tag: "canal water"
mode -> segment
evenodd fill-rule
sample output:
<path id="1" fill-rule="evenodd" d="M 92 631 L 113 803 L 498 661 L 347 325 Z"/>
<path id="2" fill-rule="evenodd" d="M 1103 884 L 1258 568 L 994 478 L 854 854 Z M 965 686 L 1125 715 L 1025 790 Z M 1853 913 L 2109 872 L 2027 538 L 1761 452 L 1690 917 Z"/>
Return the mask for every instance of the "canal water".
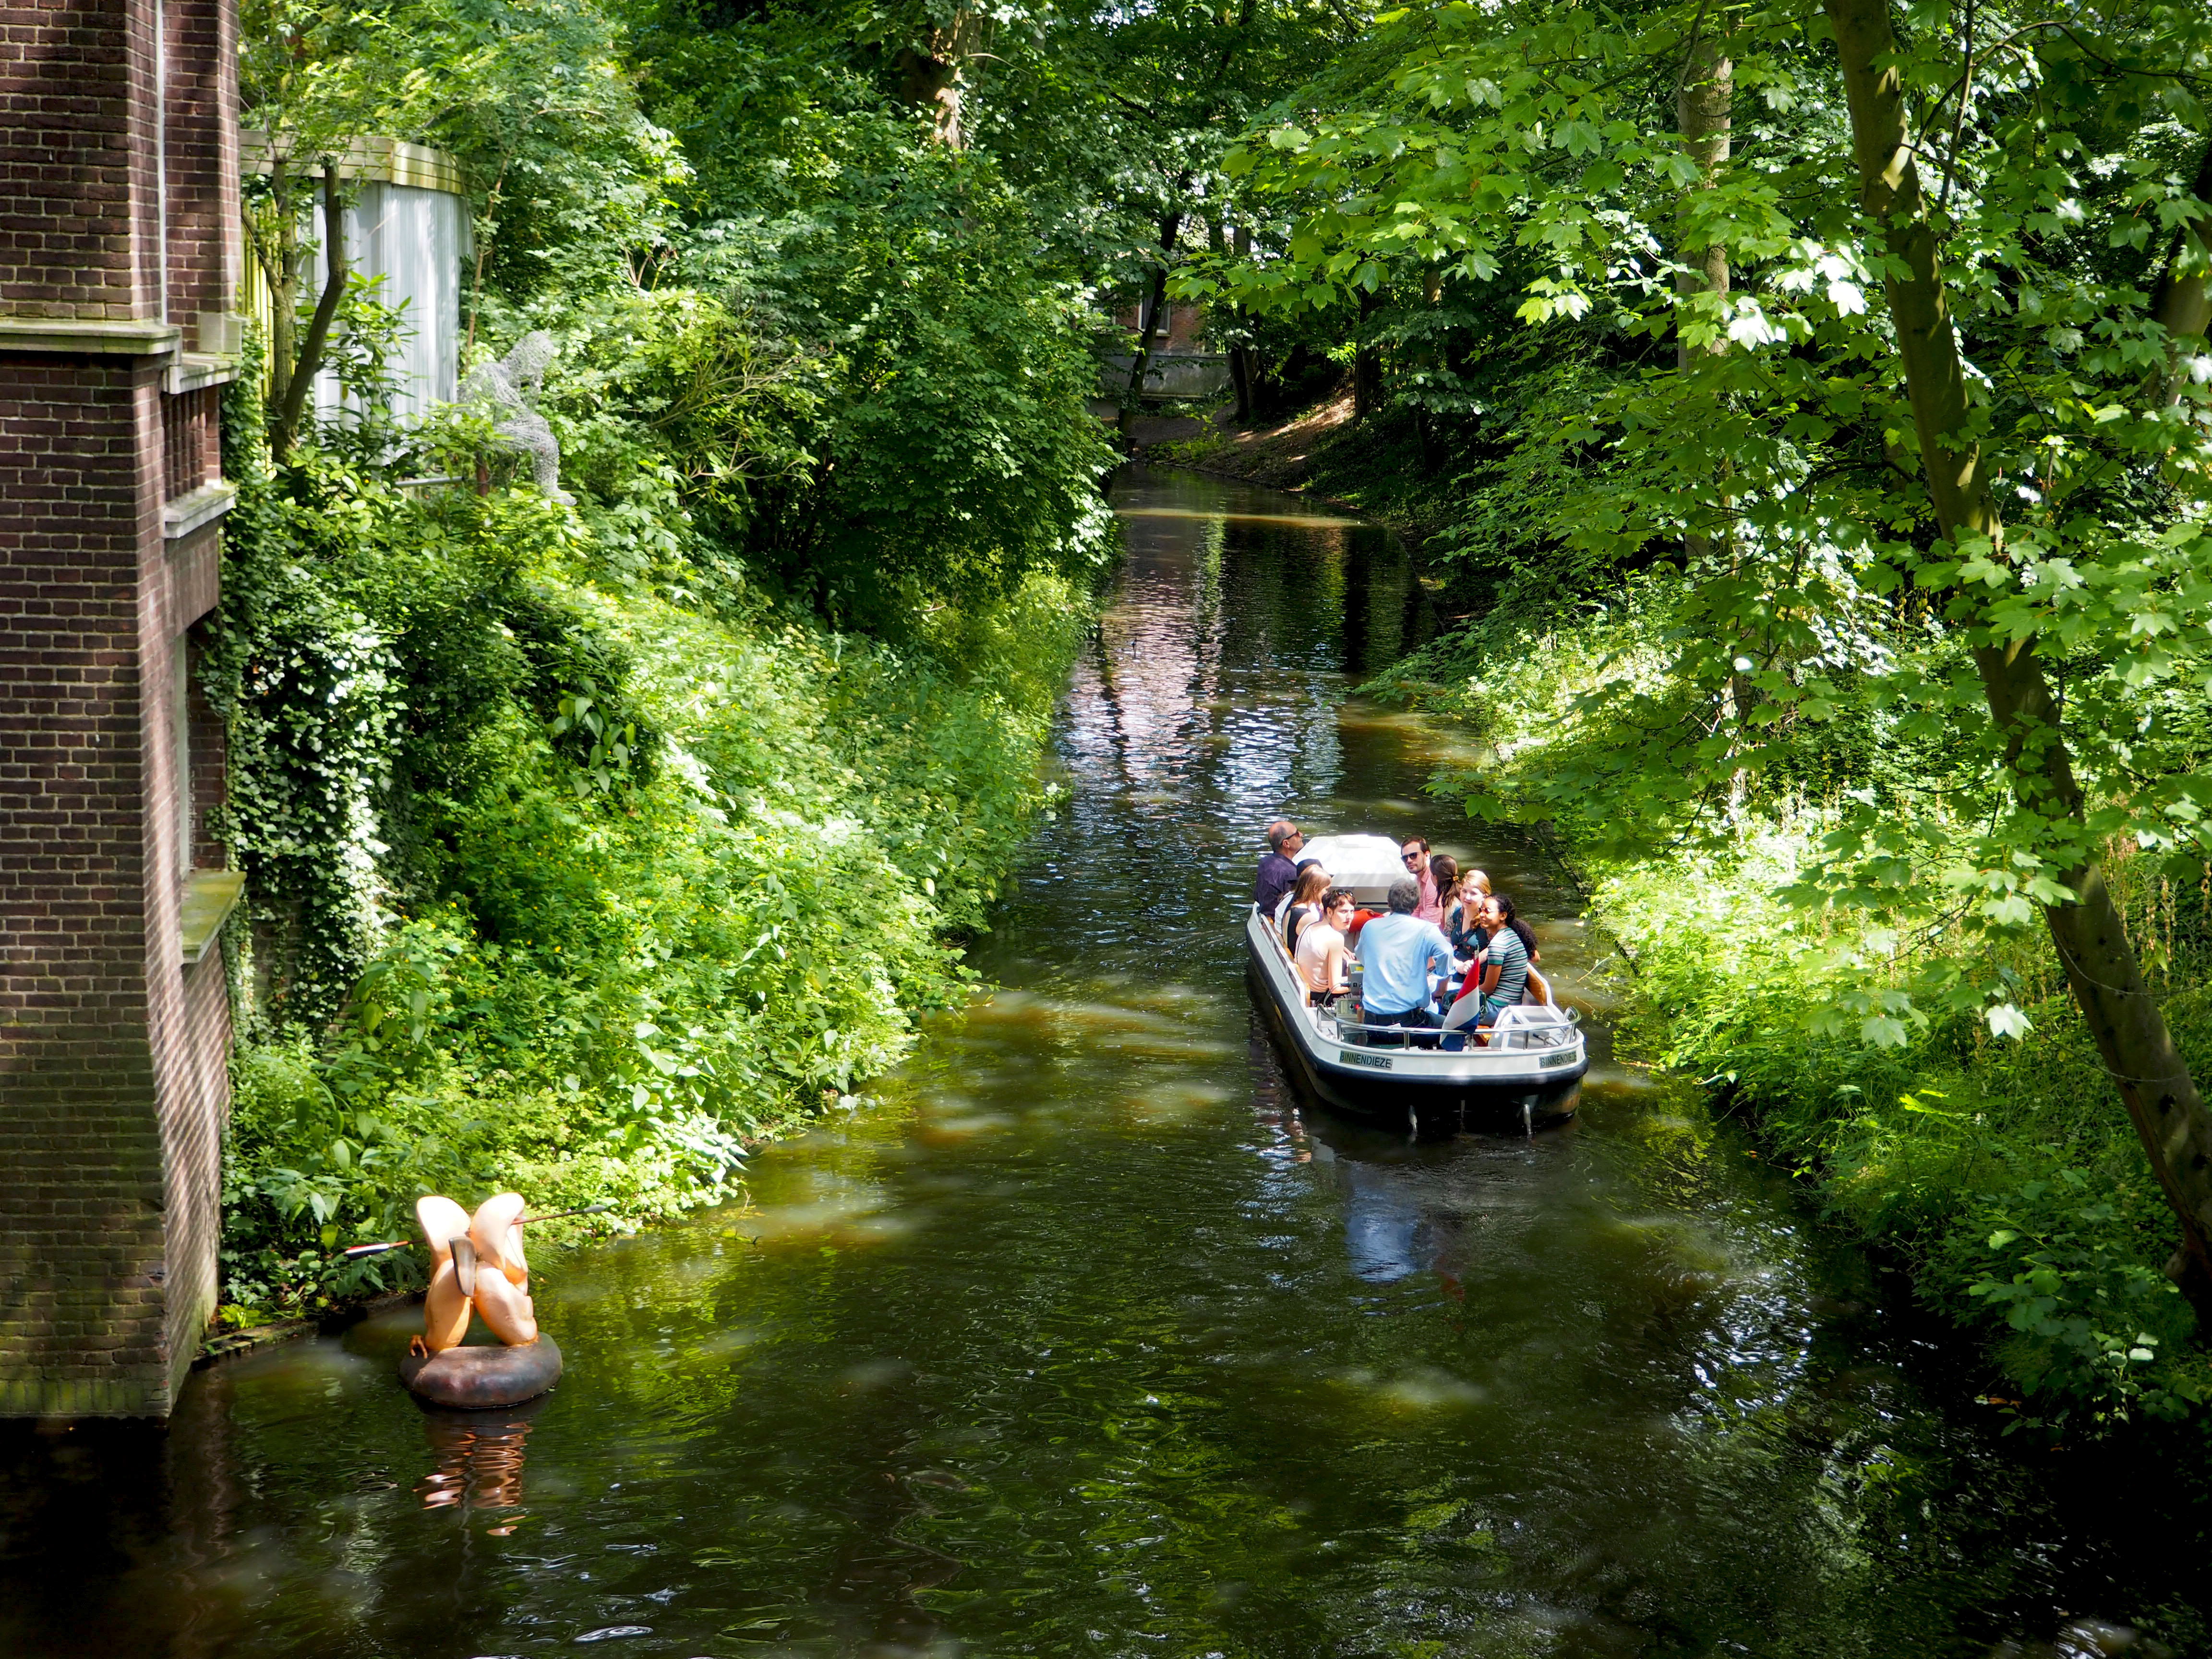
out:
<path id="1" fill-rule="evenodd" d="M 1124 480 L 1127 568 L 1067 697 L 1056 757 L 1066 788 L 974 959 L 997 994 L 933 1027 L 917 1058 L 859 1107 L 756 1160 L 750 1203 L 545 1263 L 538 1306 L 570 1358 L 568 1380 L 536 1408 L 470 1419 L 418 1410 L 393 1380 L 409 1313 L 198 1373 L 168 1431 L 52 1426 L 0 1441 L 0 1652 L 10 1656 L 1114 1656 L 1979 1655 L 2120 1651 L 2130 1621 L 2184 1651 L 2203 1638 L 2204 1508 L 2169 1469 L 2006 1441 L 1958 1348 L 1818 1230 L 1752 1147 L 1602 1043 L 1613 970 L 1534 848 L 1467 823 L 1421 792 L 1452 737 L 1347 695 L 1431 626 L 1418 583 L 1381 533 L 1283 495 L 1172 473 Z M 1297 1098 L 1248 994 L 1237 921 L 1266 820 L 1285 810 L 1320 830 L 1424 830 L 1520 900 L 1561 989 L 1591 1012 L 1601 1041 L 1575 1123 L 1534 1137 L 1415 1139 L 1345 1124 Z"/>

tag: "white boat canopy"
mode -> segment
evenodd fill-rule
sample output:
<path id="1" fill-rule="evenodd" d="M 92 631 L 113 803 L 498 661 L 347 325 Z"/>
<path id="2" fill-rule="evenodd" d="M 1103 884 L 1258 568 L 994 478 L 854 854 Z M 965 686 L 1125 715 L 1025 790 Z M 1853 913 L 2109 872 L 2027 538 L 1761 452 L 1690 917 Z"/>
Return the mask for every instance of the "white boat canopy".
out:
<path id="1" fill-rule="evenodd" d="M 1322 836 L 1307 841 L 1297 855 L 1299 862 L 1318 858 L 1335 884 L 1352 889 L 1358 902 L 1372 905 L 1384 902 L 1390 884 L 1410 873 L 1401 860 L 1400 841 L 1375 834 L 1348 834 Z"/>

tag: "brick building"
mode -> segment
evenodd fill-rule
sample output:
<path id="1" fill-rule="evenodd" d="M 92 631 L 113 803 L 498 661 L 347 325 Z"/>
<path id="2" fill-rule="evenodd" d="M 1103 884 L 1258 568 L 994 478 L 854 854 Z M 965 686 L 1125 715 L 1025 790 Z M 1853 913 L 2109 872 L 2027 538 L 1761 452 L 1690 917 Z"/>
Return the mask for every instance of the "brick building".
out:
<path id="1" fill-rule="evenodd" d="M 240 249 L 234 0 L 0 0 L 0 1413 L 166 1415 L 213 1307 L 228 1009 L 216 931 L 239 889 L 207 827 L 222 787 L 222 731 L 192 682 L 197 646 L 217 599 L 222 516 L 233 493 L 220 479 L 219 398 L 234 372 Z"/>

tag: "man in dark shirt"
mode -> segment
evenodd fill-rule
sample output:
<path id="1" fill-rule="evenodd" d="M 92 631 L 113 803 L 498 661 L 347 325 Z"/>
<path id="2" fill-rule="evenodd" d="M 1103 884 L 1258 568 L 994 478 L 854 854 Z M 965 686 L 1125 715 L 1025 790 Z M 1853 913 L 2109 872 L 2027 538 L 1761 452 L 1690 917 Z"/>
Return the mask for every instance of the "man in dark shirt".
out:
<path id="1" fill-rule="evenodd" d="M 1304 843 L 1304 838 L 1296 825 L 1286 820 L 1277 820 L 1267 827 L 1269 851 L 1259 863 L 1253 898 L 1263 915 L 1272 917 L 1283 896 L 1290 890 L 1297 876 L 1295 856 Z"/>

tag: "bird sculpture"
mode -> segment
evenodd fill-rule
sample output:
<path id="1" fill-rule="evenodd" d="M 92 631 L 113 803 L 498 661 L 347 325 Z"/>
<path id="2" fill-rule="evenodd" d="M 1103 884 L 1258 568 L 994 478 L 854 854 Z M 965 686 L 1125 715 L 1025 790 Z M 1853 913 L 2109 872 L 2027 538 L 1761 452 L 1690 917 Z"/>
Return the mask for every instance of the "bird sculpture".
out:
<path id="1" fill-rule="evenodd" d="M 504 1346 L 520 1346 L 537 1341 L 539 1334 L 528 1286 L 528 1270 L 522 1242 L 523 1197 L 513 1192 L 496 1194 L 479 1206 L 472 1218 L 451 1199 L 432 1194 L 418 1200 L 416 1212 L 432 1258 L 431 1277 L 425 1299 L 425 1332 L 410 1342 L 410 1353 L 431 1356 L 461 1346 L 475 1311 Z"/>

